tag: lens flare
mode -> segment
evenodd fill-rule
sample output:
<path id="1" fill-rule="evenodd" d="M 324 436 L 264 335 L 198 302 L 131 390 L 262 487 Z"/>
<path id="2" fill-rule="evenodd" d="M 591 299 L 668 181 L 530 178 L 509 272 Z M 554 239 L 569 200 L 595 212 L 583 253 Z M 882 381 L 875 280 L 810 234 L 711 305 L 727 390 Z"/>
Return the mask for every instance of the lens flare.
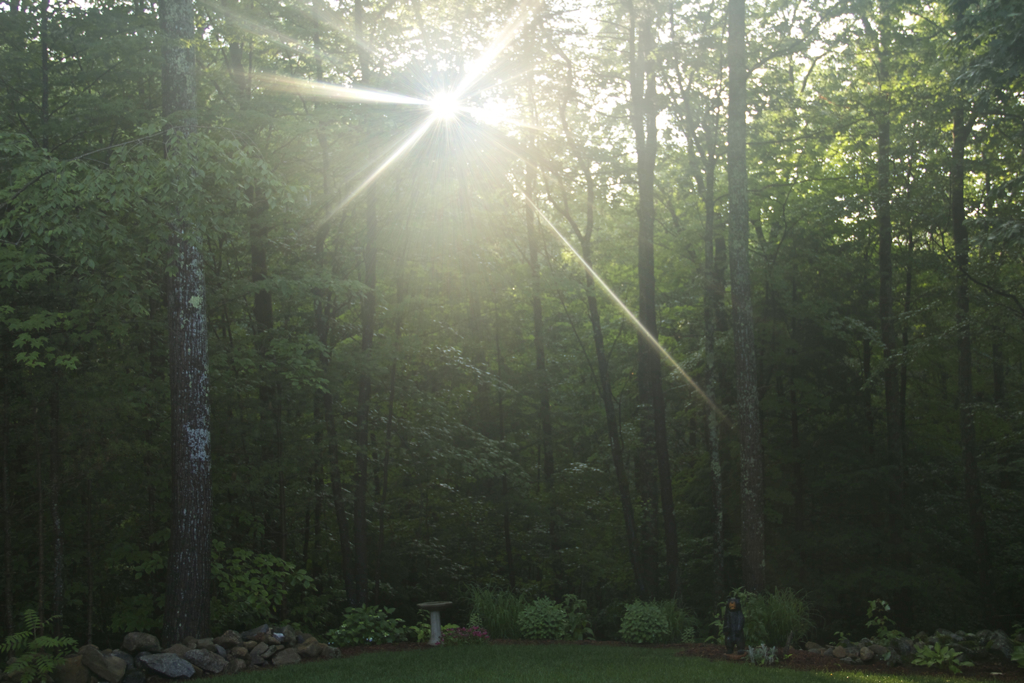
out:
<path id="1" fill-rule="evenodd" d="M 429 108 L 433 119 L 438 120 L 450 120 L 456 118 L 463 108 L 461 103 L 456 95 L 451 92 L 441 92 L 432 96 L 429 102 Z"/>

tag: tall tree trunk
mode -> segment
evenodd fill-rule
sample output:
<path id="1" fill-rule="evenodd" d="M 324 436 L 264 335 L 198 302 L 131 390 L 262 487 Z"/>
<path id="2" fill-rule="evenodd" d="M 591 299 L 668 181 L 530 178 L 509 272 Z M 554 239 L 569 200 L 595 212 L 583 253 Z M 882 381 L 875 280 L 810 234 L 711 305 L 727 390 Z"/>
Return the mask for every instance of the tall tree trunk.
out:
<path id="1" fill-rule="evenodd" d="M 14 632 L 13 581 L 13 570 L 12 563 L 13 557 L 11 520 L 12 508 L 10 500 L 8 457 L 10 438 L 10 369 L 7 362 L 9 345 L 6 336 L 0 331 L 0 346 L 2 350 L 0 357 L 0 393 L 3 403 L 0 415 L 0 464 L 0 492 L 2 500 L 4 543 L 4 631 L 9 634 Z"/>
<path id="2" fill-rule="evenodd" d="M 741 474 L 741 556 L 744 584 L 750 591 L 761 592 L 765 586 L 763 459 L 757 383 L 751 277 L 749 259 L 749 217 L 746 150 L 746 94 L 747 76 L 745 34 L 745 0 L 728 0 L 728 134 L 727 171 L 729 183 L 729 246 L 738 419 L 741 442 L 740 464 Z"/>
<path id="3" fill-rule="evenodd" d="M 63 618 L 64 582 L 64 540 L 60 510 L 60 487 L 63 467 L 60 451 L 60 377 L 59 370 L 55 368 L 53 372 L 53 381 L 50 398 L 50 499 L 51 517 L 54 531 L 53 546 L 53 595 L 52 612 L 56 620 L 53 634 L 58 637 L 62 636 Z"/>
<path id="4" fill-rule="evenodd" d="M 212 507 L 210 473 L 209 388 L 208 344 L 205 281 L 202 256 L 193 216 L 181 215 L 171 223 L 171 247 L 175 268 L 169 283 L 169 368 L 171 391 L 172 518 L 163 631 L 164 642 L 178 642 L 187 636 L 204 636 L 209 630 Z M 190 168 L 189 139 L 196 127 L 196 90 L 195 57 L 190 46 L 195 37 L 195 19 L 191 0 L 160 0 L 160 29 L 165 41 L 163 52 L 163 113 L 174 128 L 167 133 L 165 154 L 181 168 Z"/>
<path id="5" fill-rule="evenodd" d="M 654 197 L 655 164 L 658 146 L 655 65 L 651 60 L 654 44 L 652 17 L 646 16 L 631 5 L 631 61 L 630 84 L 630 117 L 637 149 L 638 217 L 638 320 L 654 339 L 658 338 L 657 324 L 654 243 L 655 216 Z M 655 495 L 660 498 L 666 555 L 669 594 L 675 598 L 678 593 L 679 569 L 678 545 L 672 493 L 664 398 L 661 379 L 659 350 L 647 340 L 643 333 L 638 333 L 638 355 L 637 364 L 639 416 L 644 439 L 643 452 L 637 454 L 639 469 L 638 489 L 648 516 L 646 526 L 654 531 Z M 651 543 L 645 543 L 647 572 L 646 583 L 653 589 L 656 585 L 655 558 Z M 657 469 L 657 493 L 655 493 L 650 465 L 651 454 Z"/>
<path id="6" fill-rule="evenodd" d="M 717 372 L 715 351 L 721 295 L 724 284 L 720 282 L 715 253 L 715 175 L 717 163 L 716 139 L 710 133 L 706 139 L 704 179 L 702 185 L 705 209 L 703 318 L 704 326 L 704 352 L 706 371 L 704 390 L 710 404 L 706 406 L 706 420 L 710 466 L 712 475 L 713 553 L 712 571 L 714 596 L 725 596 L 724 557 L 724 520 L 722 474 L 719 437 L 718 416 L 713 405 L 717 396 Z"/>
<path id="7" fill-rule="evenodd" d="M 94 578 L 94 559 L 92 537 L 92 527 L 93 517 L 91 483 L 91 477 L 88 473 L 85 477 L 85 499 L 84 503 L 86 547 L 87 581 L 86 644 L 92 644 L 93 640 L 95 583 Z"/>
<path id="8" fill-rule="evenodd" d="M 971 126 L 966 122 L 962 103 L 958 103 L 953 113 L 953 143 L 950 176 L 951 194 L 951 214 L 956 266 L 956 286 L 955 293 L 958 336 L 958 408 L 961 452 L 964 474 L 964 487 L 975 559 L 976 581 L 985 606 L 991 606 L 991 592 L 990 578 L 991 562 L 986 523 L 983 513 L 977 460 L 972 369 L 972 345 L 970 319 L 970 306 L 967 270 L 969 266 L 969 237 L 964 218 L 965 149 Z"/>
<path id="9" fill-rule="evenodd" d="M 36 458 L 37 512 L 38 571 L 37 576 L 37 612 L 40 619 L 45 621 L 45 595 L 44 591 L 45 557 L 44 513 L 45 507 L 42 468 L 42 454 L 38 453 Z"/>

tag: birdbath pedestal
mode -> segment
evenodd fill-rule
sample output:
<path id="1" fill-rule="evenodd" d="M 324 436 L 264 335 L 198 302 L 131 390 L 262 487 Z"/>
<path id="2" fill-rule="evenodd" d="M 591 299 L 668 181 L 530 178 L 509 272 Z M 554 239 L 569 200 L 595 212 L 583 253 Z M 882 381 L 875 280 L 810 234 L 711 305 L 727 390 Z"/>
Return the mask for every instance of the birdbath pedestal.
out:
<path id="1" fill-rule="evenodd" d="M 430 618 L 431 634 L 429 644 L 434 645 L 439 643 L 441 636 L 441 630 L 440 611 L 454 604 L 448 601 L 434 601 L 432 602 L 417 603 L 417 607 L 426 610 L 430 612 Z"/>

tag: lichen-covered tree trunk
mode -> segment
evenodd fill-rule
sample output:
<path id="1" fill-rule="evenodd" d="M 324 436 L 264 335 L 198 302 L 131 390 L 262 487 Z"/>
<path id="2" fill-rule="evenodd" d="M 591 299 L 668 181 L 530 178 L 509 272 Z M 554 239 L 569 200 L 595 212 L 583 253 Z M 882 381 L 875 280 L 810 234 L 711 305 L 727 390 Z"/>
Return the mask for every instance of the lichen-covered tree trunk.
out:
<path id="1" fill-rule="evenodd" d="M 747 589 L 757 592 L 765 588 L 765 573 L 763 466 L 752 303 L 752 286 L 749 261 L 749 213 L 747 183 L 746 140 L 746 96 L 747 74 L 745 40 L 745 0 L 728 0 L 728 36 L 727 49 L 729 102 L 728 106 L 727 169 L 729 184 L 729 252 L 733 314 L 733 336 L 736 370 L 737 418 L 741 441 L 740 467 L 741 473 L 741 557 L 743 581 Z"/>
<path id="2" fill-rule="evenodd" d="M 175 643 L 187 636 L 208 635 L 211 573 L 211 517 L 208 344 L 204 266 L 193 216 L 186 215 L 183 201 L 180 215 L 172 221 L 170 247 L 175 266 L 169 282 L 169 365 L 171 400 L 172 517 L 163 630 L 163 641 Z M 165 150 L 172 167 L 190 173 L 189 140 L 196 126 L 195 106 L 196 94 L 195 58 L 189 43 L 194 39 L 194 12 L 191 0 L 161 0 L 159 8 L 163 48 L 163 112 L 169 123 Z M 190 179 L 182 179 L 181 186 L 189 186 Z"/>

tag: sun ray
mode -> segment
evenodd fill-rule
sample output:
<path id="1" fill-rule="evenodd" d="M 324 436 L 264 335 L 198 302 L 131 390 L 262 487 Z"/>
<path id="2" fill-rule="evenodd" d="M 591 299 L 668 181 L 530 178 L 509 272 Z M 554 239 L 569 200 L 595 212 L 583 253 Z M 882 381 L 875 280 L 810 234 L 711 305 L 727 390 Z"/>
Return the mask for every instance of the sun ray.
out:
<path id="1" fill-rule="evenodd" d="M 615 293 L 600 276 L 582 257 L 567 238 L 562 234 L 544 213 L 536 205 L 525 192 L 517 190 L 524 200 L 535 212 L 541 220 L 559 239 L 594 279 L 611 300 L 617 305 L 646 340 L 655 347 L 661 356 L 676 370 L 697 393 L 723 420 L 728 426 L 732 427 L 732 423 L 726 415 L 717 405 L 701 388 L 640 321 L 632 311 Z"/>
<path id="2" fill-rule="evenodd" d="M 260 82 L 278 91 L 318 98 L 341 101 L 383 104 L 395 104 L 425 107 L 430 106 L 430 102 L 426 100 L 390 92 L 367 88 L 336 85 L 297 78 L 265 74 L 260 77 Z"/>

